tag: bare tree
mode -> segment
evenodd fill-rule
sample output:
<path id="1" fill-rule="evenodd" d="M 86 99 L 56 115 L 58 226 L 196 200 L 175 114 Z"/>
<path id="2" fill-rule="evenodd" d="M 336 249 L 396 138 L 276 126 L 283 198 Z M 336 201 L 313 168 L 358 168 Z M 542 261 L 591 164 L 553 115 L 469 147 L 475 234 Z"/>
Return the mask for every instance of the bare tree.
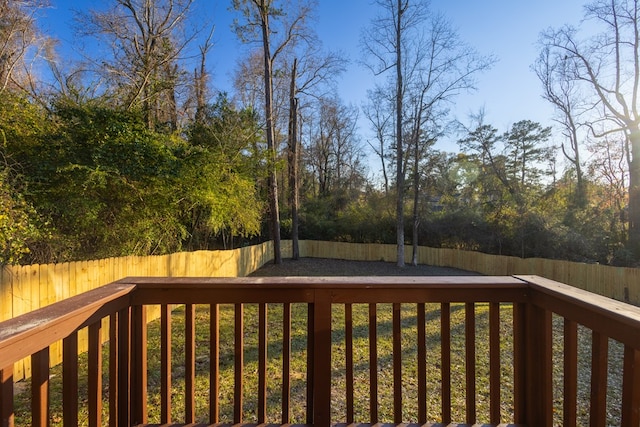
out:
<path id="1" fill-rule="evenodd" d="M 206 106 L 208 97 L 208 88 L 209 72 L 207 71 L 206 64 L 207 56 L 213 46 L 212 39 L 214 31 L 213 27 L 204 43 L 199 47 L 200 59 L 199 68 L 194 69 L 193 86 L 193 95 L 195 106 L 195 121 L 201 121 L 203 118 L 204 110 Z"/>
<path id="2" fill-rule="evenodd" d="M 628 144 L 629 188 L 629 247 L 636 255 L 640 253 L 640 115 L 638 106 L 640 94 L 640 36 L 640 26 L 638 21 L 640 14 L 640 2 L 636 0 L 597 0 L 585 6 L 585 21 L 591 21 L 602 28 L 601 32 L 585 40 L 581 40 L 575 28 L 568 26 L 544 32 L 541 39 L 544 48 L 566 61 L 570 78 L 581 84 L 584 89 L 592 95 L 593 112 L 603 111 L 602 115 L 591 120 L 589 124 L 594 137 L 604 137 L 619 132 L 624 134 Z M 604 121 L 608 123 L 601 132 L 602 127 L 593 125 L 599 121 Z"/>
<path id="3" fill-rule="evenodd" d="M 387 148 L 389 141 L 393 136 L 393 130 L 389 128 L 393 125 L 393 108 L 388 97 L 388 92 L 383 88 L 378 86 L 374 89 L 367 92 L 368 102 L 363 108 L 364 115 L 369 121 L 375 133 L 375 144 L 369 141 L 368 143 L 380 161 L 382 173 L 385 195 L 389 195 L 389 176 L 387 170 L 387 163 L 389 159 Z"/>
<path id="4" fill-rule="evenodd" d="M 477 74 L 490 68 L 494 61 L 493 57 L 480 55 L 472 48 L 462 41 L 448 20 L 441 14 L 431 14 L 427 20 L 421 39 L 416 42 L 417 49 L 412 52 L 412 57 L 407 60 L 407 95 L 413 106 L 413 115 L 407 118 L 411 124 L 409 144 L 413 145 L 414 180 L 413 178 L 414 204 L 413 236 L 418 237 L 418 208 L 421 179 L 419 175 L 421 161 L 429 159 L 428 149 L 445 130 L 445 124 L 448 113 L 448 104 L 461 92 L 475 90 Z M 417 252 L 418 242 L 414 240 L 412 263 L 417 265 Z M 429 125 L 429 130 L 424 129 Z"/>
<path id="5" fill-rule="evenodd" d="M 176 88 L 182 73 L 179 63 L 187 47 L 194 39 L 199 30 L 186 25 L 193 0 L 111 0 L 109 9 L 103 10 L 92 10 L 77 17 L 83 24 L 83 33 L 104 40 L 111 50 L 110 57 L 91 57 L 95 73 L 104 77 L 110 84 L 112 89 L 121 95 L 127 108 L 142 108 L 149 128 L 154 128 L 159 125 L 168 125 L 172 128 L 176 128 L 177 122 Z"/>
<path id="6" fill-rule="evenodd" d="M 27 93 L 34 94 L 37 78 L 33 71 L 33 64 L 42 57 L 50 55 L 53 44 L 52 40 L 40 33 L 36 24 L 36 13 L 49 4 L 46 0 L 0 0 L 0 94 L 8 89 L 19 90 Z"/>
<path id="7" fill-rule="evenodd" d="M 405 173 L 404 162 L 405 142 L 403 138 L 404 102 L 405 88 L 403 83 L 404 73 L 403 54 L 407 52 L 409 42 L 427 15 L 427 3 L 419 0 L 378 0 L 374 3 L 381 9 L 380 15 L 374 18 L 364 34 L 361 41 L 363 51 L 366 58 L 365 63 L 376 76 L 393 69 L 395 73 L 394 83 L 395 89 L 394 97 L 395 103 L 395 140 L 396 162 L 396 223 L 397 265 L 401 267 L 405 266 L 404 233 L 404 213 Z"/>
<path id="8" fill-rule="evenodd" d="M 395 150 L 397 201 L 396 205 L 397 227 L 398 266 L 404 265 L 404 200 L 406 172 L 413 155 L 414 174 L 421 169 L 417 166 L 427 154 L 427 148 L 435 136 L 424 137 L 424 125 L 429 122 L 433 123 L 440 122 L 437 127 L 444 128 L 444 121 L 447 115 L 447 103 L 461 92 L 475 90 L 475 78 L 478 73 L 489 68 L 494 61 L 493 57 L 480 55 L 473 49 L 461 41 L 457 33 L 443 15 L 430 12 L 425 1 L 409 1 L 381 0 L 377 2 L 383 11 L 383 17 L 374 19 L 368 36 L 363 37 L 363 44 L 368 57 L 368 65 L 376 75 L 394 67 L 395 73 Z M 420 190 L 420 177 L 414 175 L 414 204 L 420 199 L 416 195 Z M 418 226 L 418 221 L 414 218 L 414 228 Z M 413 214 L 418 212 L 416 205 Z M 415 229 L 414 236 L 419 235 Z M 417 259 L 414 253 L 414 264 Z M 418 146 L 425 143 L 425 147 Z"/>
<path id="9" fill-rule="evenodd" d="M 305 43 L 302 56 L 301 67 L 298 67 L 298 59 L 294 57 L 291 69 L 289 101 L 288 152 L 289 176 L 289 183 L 292 229 L 291 233 L 292 243 L 292 259 L 299 260 L 299 220 L 298 216 L 299 208 L 299 143 L 298 132 L 299 96 L 304 95 L 310 98 L 317 99 L 322 96 L 324 91 L 323 87 L 330 87 L 337 77 L 342 72 L 345 61 L 338 55 L 333 53 L 323 54 L 316 48 L 321 44 L 314 40 L 311 44 Z"/>
<path id="10" fill-rule="evenodd" d="M 336 97 L 320 99 L 314 119 L 309 124 L 311 135 L 309 145 L 306 150 L 307 162 L 315 177 L 317 192 L 319 196 L 327 196 L 337 191 L 348 191 L 352 193 L 358 192 L 362 187 L 364 176 L 361 147 L 356 132 L 358 109 L 352 106 L 346 106 Z"/>
<path id="11" fill-rule="evenodd" d="M 580 113 L 585 111 L 579 104 L 579 91 L 578 83 L 568 74 L 567 63 L 564 56 L 559 56 L 557 51 L 552 55 L 549 48 L 544 48 L 534 66 L 534 69 L 543 86 L 543 98 L 550 102 L 559 114 L 554 120 L 560 125 L 562 133 L 565 139 L 561 145 L 563 155 L 572 166 L 576 174 L 576 190 L 573 204 L 580 208 L 584 208 L 587 202 L 586 189 L 580 151 L 580 130 L 583 126 L 580 122 Z"/>
<path id="12" fill-rule="evenodd" d="M 274 62 L 283 52 L 305 38 L 307 30 L 306 23 L 311 10 L 310 4 L 299 2 L 297 10 L 285 10 L 277 0 L 233 0 L 233 7 L 241 13 L 244 19 L 244 25 L 236 25 L 236 32 L 242 41 L 249 42 L 260 42 L 262 47 L 264 94 L 264 112 L 267 147 L 272 161 L 268 182 L 269 192 L 269 203 L 271 236 L 274 242 L 274 263 L 278 264 L 282 262 L 281 250 L 280 223 L 277 176 L 275 167 L 278 150 L 275 141 L 275 118 L 273 104 L 273 92 Z"/>

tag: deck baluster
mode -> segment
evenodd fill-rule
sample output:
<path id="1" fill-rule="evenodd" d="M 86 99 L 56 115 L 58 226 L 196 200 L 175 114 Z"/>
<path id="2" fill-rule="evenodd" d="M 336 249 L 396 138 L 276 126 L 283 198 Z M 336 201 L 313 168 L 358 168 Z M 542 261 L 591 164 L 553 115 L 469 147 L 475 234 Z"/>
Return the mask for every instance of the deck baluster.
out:
<path id="1" fill-rule="evenodd" d="M 425 303 L 418 303 L 417 306 L 417 377 L 418 385 L 418 422 L 421 424 L 426 424 L 427 420 L 427 381 L 426 346 L 426 320 Z"/>
<path id="2" fill-rule="evenodd" d="M 564 359 L 563 366 L 564 373 L 563 396 L 563 427 L 577 427 L 577 411 L 578 357 L 578 344 L 577 323 L 573 321 L 564 319 Z"/>
<path id="3" fill-rule="evenodd" d="M 88 370 L 88 405 L 89 417 L 88 421 L 89 427 L 97 427 L 102 425 L 102 357 L 101 334 L 101 322 L 99 321 L 89 326 Z"/>
<path id="4" fill-rule="evenodd" d="M 377 367 L 378 363 L 377 356 L 377 307 L 375 303 L 371 303 L 369 306 L 369 318 L 368 322 L 369 330 L 369 366 L 370 388 L 369 394 L 370 398 L 370 421 L 373 425 L 378 422 L 378 372 Z"/>
<path id="5" fill-rule="evenodd" d="M 13 367 L 11 366 L 0 369 L 0 425 L 8 427 L 13 427 L 14 421 L 13 394 L 14 390 L 13 383 Z"/>
<path id="6" fill-rule="evenodd" d="M 31 356 L 32 378 L 31 377 L 32 415 L 32 426 L 37 427 L 47 427 L 49 422 L 49 346 Z"/>
<path id="7" fill-rule="evenodd" d="M 160 333 L 160 346 L 161 370 L 160 374 L 161 378 L 160 402 L 161 408 L 160 420 L 162 424 L 167 424 L 171 422 L 171 413 L 172 403 L 171 394 L 172 380 L 171 376 L 172 372 L 172 352 L 171 354 L 172 338 L 171 329 L 172 321 L 171 306 L 168 304 L 162 304 L 160 314 L 161 318 Z"/>
<path id="8" fill-rule="evenodd" d="M 235 304 L 234 347 L 234 424 L 241 423 L 243 418 L 243 393 L 244 351 L 244 312 L 242 304 Z"/>
<path id="9" fill-rule="evenodd" d="M 220 317 L 218 304 L 210 304 L 210 364 L 209 368 L 210 370 L 209 410 L 210 412 L 209 417 L 210 423 L 214 424 L 219 422 L 219 392 L 220 380 L 219 369 L 220 352 L 219 348 L 220 344 L 220 340 L 219 321 Z"/>
<path id="10" fill-rule="evenodd" d="M 258 344 L 258 398 L 257 415 L 258 423 L 261 424 L 265 423 L 267 411 L 267 360 L 268 356 L 267 352 L 268 340 L 268 325 L 267 321 L 268 311 L 268 304 L 259 304 L 258 311 L 259 311 Z"/>
<path id="11" fill-rule="evenodd" d="M 348 303 L 345 306 L 345 353 L 346 387 L 346 407 L 347 411 L 346 416 L 346 422 L 351 425 L 354 421 L 354 365 L 353 342 L 353 308 L 352 304 Z"/>
<path id="12" fill-rule="evenodd" d="M 450 303 L 442 303 L 441 306 L 441 405 L 442 421 L 445 425 L 451 423 L 451 334 L 451 320 Z"/>
<path id="13" fill-rule="evenodd" d="M 63 419 L 65 427 L 74 427 L 79 425 L 78 420 L 78 333 L 74 332 L 63 340 L 63 407 Z M 0 401 L 4 400 L 0 396 Z"/>
<path id="14" fill-rule="evenodd" d="M 597 427 L 606 425 L 606 420 L 607 416 L 606 409 L 608 361 L 608 337 L 594 331 L 592 334 L 592 355 L 591 378 L 590 409 L 590 427 Z"/>
<path id="15" fill-rule="evenodd" d="M 403 408 L 402 403 L 402 335 L 401 308 L 401 304 L 397 303 L 392 304 L 393 318 L 393 369 L 394 379 L 393 383 L 394 395 L 394 423 L 402 423 L 403 416 L 402 411 Z"/>
<path id="16" fill-rule="evenodd" d="M 185 361 L 185 423 L 193 423 L 195 420 L 195 350 L 196 346 L 195 329 L 195 304 L 185 304 Z"/>
<path id="17" fill-rule="evenodd" d="M 465 303 L 465 366 L 466 388 L 466 423 L 471 424 L 475 424 L 476 418 L 476 366 L 475 331 L 475 303 Z"/>
<path id="18" fill-rule="evenodd" d="M 489 328 L 490 352 L 489 356 L 490 394 L 490 422 L 494 424 L 499 424 L 501 420 L 501 350 L 500 340 L 501 338 L 500 331 L 500 303 L 492 302 L 489 306 Z"/>

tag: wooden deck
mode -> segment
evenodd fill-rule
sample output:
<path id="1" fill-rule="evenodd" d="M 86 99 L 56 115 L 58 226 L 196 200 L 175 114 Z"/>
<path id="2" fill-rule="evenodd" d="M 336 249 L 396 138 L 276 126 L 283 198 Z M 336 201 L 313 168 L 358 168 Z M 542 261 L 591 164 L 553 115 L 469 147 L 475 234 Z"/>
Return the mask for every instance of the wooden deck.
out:
<path id="1" fill-rule="evenodd" d="M 13 364 L 26 356 L 31 362 L 31 426 L 48 426 L 52 415 L 50 387 L 49 350 L 58 341 L 63 340 L 63 397 L 61 417 L 67 425 L 147 426 L 328 426 L 345 427 L 528 426 L 578 425 L 578 407 L 584 408 L 585 402 L 578 400 L 577 341 L 578 325 L 591 331 L 590 397 L 586 404 L 590 426 L 607 426 L 608 341 L 613 338 L 624 347 L 623 381 L 619 425 L 637 427 L 640 423 L 640 309 L 537 277 L 443 277 L 205 278 L 128 278 L 0 324 L 0 426 L 12 427 L 15 423 Z M 152 373 L 158 392 L 159 424 L 149 424 L 149 361 L 147 307 L 160 305 L 158 364 Z M 487 415 L 480 416 L 476 344 L 481 338 L 488 341 L 486 388 Z M 562 378 L 556 379 L 552 351 L 552 314 L 564 322 Z M 220 373 L 227 356 L 232 358 L 231 410 L 223 414 L 219 390 L 225 380 Z M 255 361 L 245 360 L 247 328 L 243 309 L 255 305 Z M 196 374 L 205 368 L 209 389 L 204 416 L 211 424 L 193 424 L 203 418 L 202 408 L 196 408 Z M 234 337 L 229 354 L 221 355 L 221 306 L 233 310 L 230 328 Z M 434 383 L 427 383 L 428 357 L 438 356 L 437 406 L 426 404 Z M 85 333 L 89 344 L 87 376 L 82 379 L 78 356 L 78 338 Z M 292 336 L 292 305 L 304 308 L 305 336 Z M 173 345 L 177 303 L 184 328 L 184 344 L 177 359 Z M 184 410 L 176 417 L 172 396 L 179 391 L 173 373 L 179 363 Z M 78 393 L 81 381 L 86 382 L 88 419 L 79 419 Z M 415 394 L 408 397 L 402 373 L 409 356 L 416 369 L 410 384 Z M 296 399 L 303 401 L 305 424 L 291 424 L 291 407 Z M 282 312 L 277 343 L 268 330 L 273 306 Z M 368 356 L 364 380 L 353 349 L 364 343 Z M 304 372 L 294 378 L 290 368 L 293 358 L 306 357 Z M 410 331 L 417 347 L 414 355 L 404 351 L 402 338 Z M 553 382 L 563 381 L 563 400 L 560 409 L 554 401 Z M 355 326 L 354 307 L 366 309 L 367 325 Z M 206 325 L 197 325 L 196 308 L 205 306 L 210 314 Z M 381 384 L 380 370 L 384 363 L 392 373 L 392 384 Z M 334 366 L 336 335 L 345 361 L 343 366 Z M 278 376 L 269 375 L 268 366 L 274 358 L 282 362 Z M 425 334 L 426 320 L 439 322 L 438 334 Z M 510 346 L 500 345 L 506 331 L 500 329 L 505 319 L 511 325 L 508 331 Z M 196 356 L 196 349 L 205 346 L 209 354 L 204 365 Z M 455 311 L 463 314 L 464 323 L 454 330 L 452 320 Z M 488 335 L 478 338 L 476 326 L 481 322 L 487 323 Z M 343 386 L 331 381 L 337 368 L 345 379 Z M 381 303 L 388 307 L 389 320 L 381 324 Z M 406 329 L 404 309 L 410 310 L 412 327 Z M 452 398 L 461 387 L 464 391 L 463 403 Z M 344 401 L 344 412 L 336 413 L 335 400 Z M 463 348 L 453 348 L 453 338 L 462 337 Z M 504 376 L 501 372 L 507 359 L 512 376 Z M 208 330 L 205 341 L 195 332 L 203 327 Z M 102 339 L 108 338 L 108 354 L 103 356 Z M 355 403 L 366 409 L 366 416 L 354 411 Z M 248 406 L 243 403 L 248 394 L 257 399 Z M 380 336 L 388 336 L 388 345 L 378 345 Z M 366 396 L 357 393 L 354 386 L 366 387 Z M 251 387 L 245 378 L 255 374 L 256 382 Z M 273 404 L 273 383 L 280 394 Z M 486 307 L 483 317 L 478 317 L 478 305 Z M 416 407 L 407 420 L 407 404 Z M 392 394 L 389 402 L 383 399 L 383 390 Z M 510 306 L 507 320 L 500 307 Z M 257 419 L 260 424 L 245 424 L 247 419 Z M 371 424 L 353 423 L 360 417 Z M 434 418 L 442 424 L 426 424 Z M 302 349 L 291 347 L 294 339 Z M 293 389 L 294 381 L 305 387 Z M 514 391 L 506 397 L 504 387 Z"/>

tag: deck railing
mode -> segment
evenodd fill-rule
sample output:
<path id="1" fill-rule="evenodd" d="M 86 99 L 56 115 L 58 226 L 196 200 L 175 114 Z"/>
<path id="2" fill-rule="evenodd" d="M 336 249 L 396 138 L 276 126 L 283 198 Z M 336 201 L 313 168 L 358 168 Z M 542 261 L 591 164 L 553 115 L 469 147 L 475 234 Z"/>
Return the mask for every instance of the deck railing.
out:
<path id="1" fill-rule="evenodd" d="M 640 423 L 640 309 L 539 277 L 470 277 L 185 278 L 128 278 L 0 324 L 0 425 L 101 425 L 122 426 L 179 423 L 295 423 L 328 426 L 335 423 L 476 423 L 550 426 L 555 424 L 604 426 L 610 423 L 637 427 Z M 32 357 L 29 417 L 25 421 L 19 407 L 24 398 L 12 380 L 12 364 L 25 357 Z M 53 376 L 49 363 L 49 347 L 63 340 L 62 372 Z M 88 333 L 89 349 L 84 366 L 77 354 L 78 334 Z M 161 305 L 161 320 L 148 325 L 144 314 L 148 305 Z M 619 352 L 621 357 L 621 373 L 611 368 Z M 619 396 L 614 389 L 613 376 L 620 376 Z M 61 376 L 61 392 L 51 385 Z M 110 342 L 101 345 L 105 333 Z"/>

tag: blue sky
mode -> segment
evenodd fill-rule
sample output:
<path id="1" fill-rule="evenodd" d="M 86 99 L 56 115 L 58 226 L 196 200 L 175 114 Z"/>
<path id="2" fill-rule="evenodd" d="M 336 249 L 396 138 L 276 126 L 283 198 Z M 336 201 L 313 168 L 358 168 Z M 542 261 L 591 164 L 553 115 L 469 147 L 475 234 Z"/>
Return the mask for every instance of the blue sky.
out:
<path id="1" fill-rule="evenodd" d="M 478 90 L 474 94 L 460 96 L 452 110 L 453 115 L 464 121 L 467 115 L 485 107 L 487 121 L 502 131 L 518 120 L 528 119 L 551 125 L 552 110 L 541 97 L 541 88 L 537 78 L 530 68 L 537 56 L 538 50 L 536 43 L 540 32 L 550 27 L 557 27 L 567 23 L 578 24 L 582 16 L 582 7 L 586 0 L 431 0 L 431 9 L 443 12 L 458 31 L 462 39 L 482 53 L 495 55 L 499 60 L 491 70 L 479 76 Z M 352 103 L 359 106 L 365 101 L 367 89 L 372 87 L 372 78 L 368 71 L 357 64 L 359 36 L 376 12 L 370 0 L 318 0 L 317 20 L 315 28 L 326 49 L 341 51 L 352 60 L 339 85 L 340 94 L 345 103 Z M 231 91 L 231 79 L 239 54 L 244 48 L 229 28 L 234 16 L 229 10 L 230 0 L 195 0 L 198 16 L 215 24 L 215 45 L 209 61 L 213 71 L 213 84 L 219 89 Z M 60 38 L 60 51 L 69 52 L 74 40 L 71 30 L 72 9 L 98 7 L 105 2 L 97 0 L 51 0 L 52 8 L 43 12 L 42 29 Z M 457 152 L 457 145 L 443 140 L 438 148 Z M 360 131 L 366 135 L 368 130 L 363 120 Z"/>

